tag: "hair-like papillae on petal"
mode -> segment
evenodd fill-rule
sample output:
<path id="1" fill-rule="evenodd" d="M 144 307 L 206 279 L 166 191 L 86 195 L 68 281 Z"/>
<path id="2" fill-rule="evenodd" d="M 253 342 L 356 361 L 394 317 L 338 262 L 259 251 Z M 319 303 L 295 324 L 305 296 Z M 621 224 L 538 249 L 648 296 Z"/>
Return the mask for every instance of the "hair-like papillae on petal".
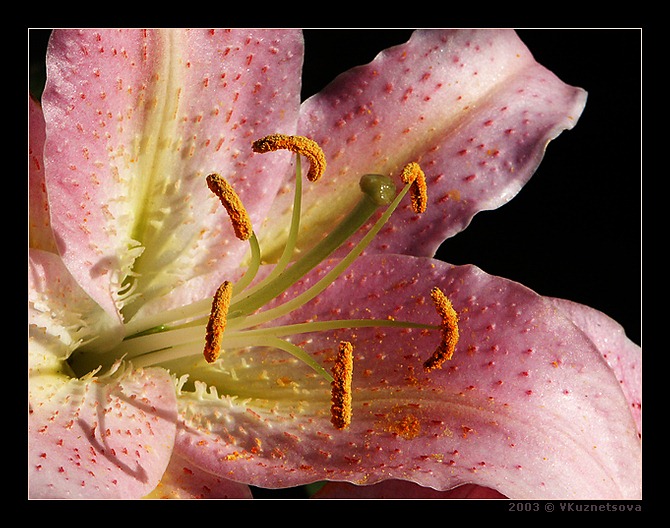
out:
<path id="1" fill-rule="evenodd" d="M 351 329 L 307 335 L 297 341 L 327 368 L 333 362 L 341 339 L 354 345 L 353 412 L 351 426 L 342 432 L 330 426 L 329 384 L 283 352 L 260 348 L 222 353 L 217 386 L 239 396 L 235 399 L 206 388 L 206 375 L 193 393 L 180 396 L 180 423 L 175 450 L 206 471 L 261 486 L 280 487 L 320 480 L 334 480 L 366 485 L 389 479 L 409 481 L 441 491 L 469 483 L 496 490 L 509 498 L 559 499 L 638 498 L 641 492 L 641 448 L 634 421 L 617 378 L 590 338 L 553 303 L 517 283 L 490 276 L 473 266 L 454 267 L 428 258 L 372 255 L 359 258 L 329 289 L 290 318 L 291 322 L 340 318 L 388 318 L 440 324 L 429 294 L 433 286 L 440 287 L 458 312 L 460 339 L 453 358 L 429 374 L 421 366 L 440 342 L 440 332 L 416 329 Z M 311 284 L 325 269 L 317 268 L 304 284 Z"/>
<path id="2" fill-rule="evenodd" d="M 237 190 L 254 223 L 263 219 L 282 181 L 273 174 L 284 174 L 291 155 L 282 153 L 272 157 L 252 156 L 251 142 L 258 137 L 272 132 L 295 133 L 297 118 L 303 50 L 302 35 L 297 31 L 265 30 L 103 30 L 54 31 L 47 53 L 47 80 L 42 101 L 46 124 L 45 167 L 53 227 L 64 262 L 89 294 L 111 314 L 122 306 L 127 320 L 141 308 L 153 312 L 205 297 L 236 268 L 249 247 L 236 240 L 224 211 L 204 182 L 208 172 L 220 172 Z"/>
<path id="3" fill-rule="evenodd" d="M 382 51 L 371 64 L 355 68 L 341 75 L 322 91 L 302 104 L 298 132 L 315 140 L 323 147 L 329 166 L 319 185 L 305 187 L 303 224 L 315 226 L 306 233 L 319 234 L 318 226 L 328 226 L 335 217 L 351 207 L 358 194 L 356 186 L 364 173 L 380 173 L 397 177 L 405 164 L 418 161 L 426 175 L 430 203 L 420 222 L 415 222 L 417 216 L 408 205 L 393 215 L 387 230 L 388 236 L 378 238 L 369 249 L 431 257 L 441 242 L 464 229 L 477 212 L 498 207 L 510 200 L 531 176 L 540 162 L 548 142 L 562 131 L 575 125 L 585 103 L 586 92 L 565 84 L 537 62 L 512 30 L 428 30 L 415 32 L 408 43 Z M 281 197 L 274 206 L 272 218 L 288 214 L 290 200 Z M 267 245 L 280 238 L 277 231 L 283 222 L 274 222 L 263 235 Z M 302 242 L 307 247 L 315 240 L 304 238 Z M 327 194 L 329 207 L 321 206 Z"/>
<path id="4" fill-rule="evenodd" d="M 29 419 L 29 495 L 33 498 L 141 498 L 157 486 L 169 462 L 174 442 L 176 418 L 176 400 L 173 380 L 164 368 L 130 371 L 109 377 L 84 380 L 72 379 L 57 379 L 44 375 L 32 380 Z"/>
<path id="5" fill-rule="evenodd" d="M 28 321 L 31 334 L 57 344 L 53 351 L 59 351 L 58 358 L 64 361 L 74 349 L 95 339 L 97 345 L 104 348 L 118 343 L 123 338 L 117 319 L 106 312 L 81 288 L 57 254 L 30 247 L 28 263 Z M 104 344 L 96 337 L 102 334 L 108 336 Z"/>

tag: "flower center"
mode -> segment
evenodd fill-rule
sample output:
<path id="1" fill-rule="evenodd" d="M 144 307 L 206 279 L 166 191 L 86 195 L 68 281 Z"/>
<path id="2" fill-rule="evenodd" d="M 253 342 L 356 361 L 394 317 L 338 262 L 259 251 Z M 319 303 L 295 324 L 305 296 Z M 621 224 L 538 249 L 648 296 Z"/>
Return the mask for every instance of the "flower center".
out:
<path id="1" fill-rule="evenodd" d="M 207 184 L 226 209 L 238 239 L 249 241 L 251 260 L 245 274 L 236 282 L 224 281 L 217 290 L 214 297 L 126 324 L 124 341 L 104 356 L 110 361 L 127 360 L 135 367 L 166 366 L 188 359 L 214 366 L 225 351 L 264 346 L 282 350 L 303 362 L 332 385 L 332 424 L 339 429 L 347 427 L 351 419 L 351 390 L 354 352 L 351 343 L 344 341 L 340 343 L 337 359 L 331 373 L 291 339 L 297 336 L 314 332 L 369 327 L 440 329 L 442 342 L 423 366 L 428 371 L 438 368 L 453 354 L 458 338 L 457 316 L 450 302 L 437 287 L 430 293 L 442 323 L 435 325 L 392 319 L 351 319 L 282 324 L 277 321 L 318 296 L 358 258 L 386 223 L 406 194 L 410 193 L 413 210 L 418 213 L 425 212 L 427 201 L 425 175 L 417 163 L 409 163 L 399 176 L 404 185 L 399 193 L 390 177 L 377 174 L 365 174 L 360 181 L 361 198 L 351 212 L 324 238 L 310 250 L 296 258 L 295 251 L 300 226 L 302 185 L 301 156 L 310 162 L 307 179 L 315 183 L 325 171 L 326 159 L 319 146 L 308 138 L 275 134 L 256 141 L 251 148 L 259 154 L 286 148 L 296 154 L 295 193 L 290 227 L 283 252 L 273 269 L 264 277 L 256 280 L 261 266 L 261 249 L 244 206 L 231 185 L 217 173 L 207 176 Z M 356 245 L 312 286 L 283 303 L 277 302 L 283 294 L 342 246 L 352 235 L 360 230 L 379 209 L 385 207 L 383 213 Z M 80 353 L 71 357 L 70 364 L 75 372 L 83 374 L 112 364 L 104 364 L 100 354 Z"/>

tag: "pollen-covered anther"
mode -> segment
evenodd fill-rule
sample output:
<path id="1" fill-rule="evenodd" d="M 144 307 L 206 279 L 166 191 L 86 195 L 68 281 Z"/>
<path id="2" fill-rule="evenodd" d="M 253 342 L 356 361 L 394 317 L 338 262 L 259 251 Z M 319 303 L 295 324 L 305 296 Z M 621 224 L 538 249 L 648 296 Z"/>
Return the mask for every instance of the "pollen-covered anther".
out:
<path id="1" fill-rule="evenodd" d="M 265 153 L 280 150 L 287 150 L 303 156 L 308 159 L 310 166 L 307 176 L 308 180 L 315 182 L 324 174 L 326 167 L 326 158 L 320 146 L 314 141 L 308 138 L 301 136 L 292 136 L 280 134 L 273 134 L 257 140 L 253 143 L 252 148 L 254 152 L 261 153 Z"/>
<path id="2" fill-rule="evenodd" d="M 241 240 L 247 240 L 251 237 L 252 231 L 251 221 L 243 204 L 239 197 L 230 184 L 222 177 L 216 173 L 212 173 L 206 177 L 208 187 L 220 200 L 227 212 L 231 220 L 236 237 Z"/>
<path id="3" fill-rule="evenodd" d="M 350 425 L 352 414 L 352 395 L 351 390 L 353 374 L 353 347 L 350 342 L 342 341 L 339 345 L 338 355 L 332 370 L 333 380 L 331 383 L 331 423 L 338 429 L 345 429 Z"/>
<path id="4" fill-rule="evenodd" d="M 205 340 L 205 346 L 203 352 L 205 359 L 208 363 L 213 363 L 218 359 L 221 348 L 221 341 L 225 330 L 232 292 L 232 283 L 228 281 L 224 281 L 217 290 L 213 298 L 211 311 L 206 329 Z"/>
<path id="5" fill-rule="evenodd" d="M 412 206 L 413 211 L 418 214 L 425 212 L 427 205 L 427 187 L 424 173 L 417 162 L 411 162 L 404 167 L 400 175 L 401 180 L 406 184 L 411 184 L 410 190 Z"/>
<path id="6" fill-rule="evenodd" d="M 435 305 L 438 314 L 441 318 L 441 342 L 431 357 L 424 362 L 424 370 L 428 372 L 441 367 L 444 362 L 451 359 L 455 350 L 459 337 L 458 316 L 449 300 L 439 288 L 436 287 L 431 290 L 431 297 Z"/>

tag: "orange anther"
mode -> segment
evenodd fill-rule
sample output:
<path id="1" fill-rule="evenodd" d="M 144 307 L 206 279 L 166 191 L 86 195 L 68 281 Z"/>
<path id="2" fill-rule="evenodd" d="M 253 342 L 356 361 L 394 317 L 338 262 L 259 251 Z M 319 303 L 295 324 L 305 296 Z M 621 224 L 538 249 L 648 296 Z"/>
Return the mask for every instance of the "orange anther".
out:
<path id="1" fill-rule="evenodd" d="M 232 187 L 224 178 L 214 173 L 207 176 L 207 184 L 209 188 L 214 194 L 218 196 L 222 204 L 226 210 L 231 220 L 235 234 L 240 240 L 248 240 L 252 233 L 252 228 L 250 219 L 239 197 Z"/>
<path id="2" fill-rule="evenodd" d="M 425 212 L 427 205 L 427 187 L 424 173 L 423 172 L 418 163 L 413 162 L 406 165 L 401 172 L 400 177 L 405 184 L 411 184 L 410 192 L 412 203 L 412 207 L 415 213 L 421 213 Z"/>
<path id="3" fill-rule="evenodd" d="M 310 168 L 307 175 L 308 180 L 313 182 L 319 179 L 325 171 L 326 167 L 326 158 L 320 146 L 314 141 L 305 137 L 299 136 L 292 136 L 280 134 L 273 134 L 260 139 L 254 142 L 252 146 L 253 151 L 259 153 L 264 153 L 279 150 L 287 150 L 303 156 L 307 158 L 310 164 Z"/>
<path id="4" fill-rule="evenodd" d="M 331 409 L 331 423 L 338 429 L 344 429 L 348 427 L 351 422 L 352 412 L 352 396 L 351 389 L 353 373 L 353 347 L 350 342 L 342 341 L 339 346 L 338 356 L 332 370 L 333 380 L 331 383 L 332 390 Z"/>
<path id="5" fill-rule="evenodd" d="M 205 345 L 203 355 L 208 363 L 214 363 L 218 358 L 220 353 L 222 336 L 225 330 L 232 292 L 232 283 L 228 281 L 224 281 L 217 290 L 213 298 L 212 308 L 206 329 L 205 340 Z"/>
<path id="6" fill-rule="evenodd" d="M 452 358 L 456 346 L 459 338 L 458 316 L 449 300 L 439 288 L 436 287 L 431 290 L 431 297 L 435 305 L 437 313 L 441 318 L 441 342 L 433 354 L 424 364 L 424 369 L 428 372 L 440 367 L 444 362 Z"/>

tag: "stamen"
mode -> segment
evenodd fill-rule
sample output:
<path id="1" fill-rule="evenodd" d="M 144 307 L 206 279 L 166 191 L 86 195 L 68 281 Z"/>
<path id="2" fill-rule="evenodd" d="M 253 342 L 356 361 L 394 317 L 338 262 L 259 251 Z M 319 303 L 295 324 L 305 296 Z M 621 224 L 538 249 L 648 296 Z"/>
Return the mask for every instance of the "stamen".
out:
<path id="1" fill-rule="evenodd" d="M 410 192 L 411 194 L 412 207 L 415 213 L 419 214 L 425 212 L 427 204 L 427 187 L 424 173 L 423 172 L 418 163 L 413 162 L 406 165 L 402 171 L 400 177 L 405 184 L 411 184 Z"/>
<path id="2" fill-rule="evenodd" d="M 342 341 L 339 346 L 338 356 L 332 370 L 333 380 L 331 383 L 332 390 L 331 409 L 331 423 L 338 429 L 344 429 L 348 427 L 351 422 L 352 412 L 352 398 L 351 389 L 353 373 L 353 347 L 350 342 Z"/>
<path id="3" fill-rule="evenodd" d="M 208 363 L 212 363 L 216 361 L 220 353 L 221 346 L 221 342 L 226 325 L 226 321 L 232 292 L 232 283 L 225 280 L 217 290 L 213 299 L 211 312 L 206 329 L 205 344 L 203 355 Z"/>
<path id="4" fill-rule="evenodd" d="M 441 365 L 452 357 L 459 338 L 458 320 L 458 316 L 449 300 L 439 288 L 436 287 L 431 290 L 431 297 L 435 305 L 437 313 L 442 318 L 441 329 L 441 340 L 440 344 L 433 354 L 424 364 L 424 370 L 429 372 L 437 368 L 441 368 Z"/>
<path id="5" fill-rule="evenodd" d="M 251 221 L 239 197 L 232 187 L 224 178 L 214 173 L 207 176 L 207 184 L 210 190 L 219 197 L 231 220 L 237 238 L 241 240 L 247 240 L 251 237 L 252 231 Z"/>
<path id="6" fill-rule="evenodd" d="M 307 175 L 308 180 L 315 182 L 322 176 L 326 168 L 326 159 L 322 150 L 316 142 L 305 137 L 299 136 L 291 136 L 280 134 L 273 134 L 255 141 L 252 146 L 253 151 L 259 153 L 265 153 L 280 150 L 287 150 L 306 157 L 310 163 L 310 168 Z"/>

